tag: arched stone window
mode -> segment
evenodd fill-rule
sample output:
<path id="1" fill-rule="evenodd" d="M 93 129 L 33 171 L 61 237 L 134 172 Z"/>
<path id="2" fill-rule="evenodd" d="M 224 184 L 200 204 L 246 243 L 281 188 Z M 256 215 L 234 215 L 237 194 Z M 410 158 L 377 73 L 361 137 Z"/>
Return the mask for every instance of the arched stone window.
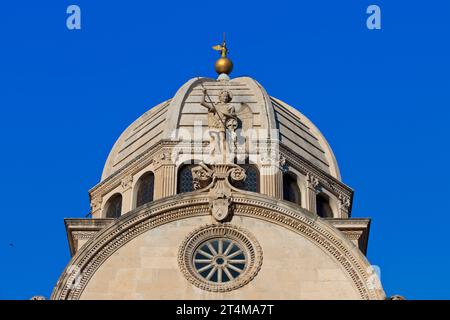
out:
<path id="1" fill-rule="evenodd" d="M 193 184 L 193 178 L 191 170 L 194 166 L 197 166 L 194 164 L 185 164 L 187 165 L 182 165 L 178 171 L 177 186 L 177 194 L 194 191 Z"/>
<path id="2" fill-rule="evenodd" d="M 248 191 L 255 192 L 259 192 L 260 190 L 259 177 L 259 172 L 258 168 L 254 165 L 248 164 L 241 164 L 243 165 L 239 165 L 244 169 L 245 169 L 246 177 L 245 181 L 240 182 L 235 185 L 238 188 Z"/>
<path id="3" fill-rule="evenodd" d="M 301 205 L 301 193 L 297 183 L 297 178 L 294 174 L 290 173 L 286 173 L 284 174 L 283 175 L 283 199 L 287 201 L 288 201 Z"/>
<path id="4" fill-rule="evenodd" d="M 332 218 L 333 216 L 333 212 L 330 205 L 330 200 L 328 196 L 323 193 L 319 193 L 317 196 L 316 201 L 316 207 L 317 213 L 320 217 L 327 218 Z"/>
<path id="5" fill-rule="evenodd" d="M 114 194 L 108 201 L 106 205 L 106 218 L 118 218 L 121 216 L 122 208 L 122 195 L 120 194 Z"/>
<path id="6" fill-rule="evenodd" d="M 148 172 L 143 175 L 139 180 L 136 186 L 137 186 L 136 203 L 136 207 L 139 207 L 143 205 L 152 201 L 153 201 L 154 191 L 154 175 L 152 172 Z"/>

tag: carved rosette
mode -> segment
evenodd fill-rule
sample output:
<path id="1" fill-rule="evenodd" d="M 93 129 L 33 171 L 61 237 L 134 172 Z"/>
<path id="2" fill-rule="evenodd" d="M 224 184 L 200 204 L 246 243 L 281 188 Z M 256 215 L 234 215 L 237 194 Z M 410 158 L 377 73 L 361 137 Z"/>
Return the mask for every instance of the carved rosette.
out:
<path id="1" fill-rule="evenodd" d="M 246 175 L 245 170 L 241 167 L 236 167 L 229 170 L 229 175 L 230 179 L 234 182 L 240 182 L 245 180 L 246 179 Z"/>

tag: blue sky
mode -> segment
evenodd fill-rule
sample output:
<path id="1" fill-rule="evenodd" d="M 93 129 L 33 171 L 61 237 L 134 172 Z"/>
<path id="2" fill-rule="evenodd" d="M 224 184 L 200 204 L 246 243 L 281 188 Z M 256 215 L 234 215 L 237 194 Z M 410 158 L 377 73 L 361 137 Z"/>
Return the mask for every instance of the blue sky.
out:
<path id="1" fill-rule="evenodd" d="M 70 257 L 63 222 L 64 217 L 82 217 L 89 211 L 88 190 L 99 181 L 104 162 L 115 140 L 126 126 L 151 107 L 172 96 L 185 81 L 196 76 L 214 76 L 213 64 L 218 55 L 210 47 L 220 42 L 222 32 L 227 31 L 230 56 L 236 65 L 232 76 L 248 75 L 258 80 L 270 94 L 296 107 L 316 124 L 328 140 L 338 160 L 344 182 L 355 189 L 353 217 L 373 217 L 368 253 L 369 261 L 381 267 L 381 278 L 387 294 L 401 294 L 411 299 L 450 299 L 450 256 L 447 220 L 450 210 L 449 194 L 450 82 L 449 1 L 373 1 L 357 0 L 335 1 L 99 1 L 20 1 L 2 2 L 0 15 L 0 121 L 2 182 L 0 186 L 1 207 L 0 258 L 0 299 L 27 299 L 36 294 L 48 296 Z M 71 4 L 80 5 L 82 13 L 82 31 L 69 31 L 66 27 L 66 7 Z M 366 28 L 366 8 L 371 4 L 380 5 L 382 12 L 382 30 L 371 31 Z"/>

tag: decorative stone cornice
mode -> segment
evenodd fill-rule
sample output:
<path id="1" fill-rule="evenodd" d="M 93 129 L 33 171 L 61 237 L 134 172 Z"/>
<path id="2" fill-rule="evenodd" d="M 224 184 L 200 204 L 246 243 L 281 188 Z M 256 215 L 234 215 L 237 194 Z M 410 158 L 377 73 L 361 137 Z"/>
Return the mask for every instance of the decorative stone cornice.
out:
<path id="1" fill-rule="evenodd" d="M 336 228 L 340 231 L 360 249 L 362 253 L 367 254 L 368 240 L 370 229 L 370 225 L 371 221 L 370 218 L 354 218 L 350 219 L 332 218 L 326 218 L 325 220 Z"/>
<path id="2" fill-rule="evenodd" d="M 92 199 L 99 198 L 121 185 L 123 177 L 133 175 L 153 163 L 157 167 L 163 165 L 175 165 L 181 154 L 189 155 L 202 154 L 207 143 L 206 141 L 197 143 L 187 142 L 181 142 L 177 140 L 162 140 L 149 148 L 136 157 L 123 167 L 91 189 L 89 192 Z M 337 197 L 345 199 L 342 210 L 347 212 L 349 216 L 351 213 L 351 206 L 353 195 L 353 190 L 332 176 L 321 170 L 305 159 L 280 143 L 279 146 L 279 163 L 281 171 L 288 165 L 293 167 L 304 174 L 314 176 L 323 188 L 327 189 Z M 349 206 L 346 205 L 350 202 Z"/>
<path id="3" fill-rule="evenodd" d="M 353 196 L 353 190 L 349 187 L 340 181 L 333 177 L 327 173 L 319 169 L 314 165 L 299 155 L 294 153 L 288 148 L 281 143 L 280 144 L 280 154 L 285 158 L 287 163 L 294 168 L 302 173 L 307 176 L 313 176 L 319 182 L 320 186 L 326 189 L 333 194 L 338 198 L 349 199 L 345 201 L 346 205 L 349 201 L 350 205 L 348 207 L 348 215 L 350 218 L 351 211 L 351 207 Z"/>
<path id="4" fill-rule="evenodd" d="M 76 240 L 84 239 L 89 239 L 93 237 L 97 231 L 83 231 L 79 230 L 77 231 L 73 231 L 72 234 L 72 238 Z"/>
<path id="5" fill-rule="evenodd" d="M 157 153 L 160 153 L 164 147 L 173 147 L 179 142 L 175 141 L 167 141 L 163 140 L 152 146 L 136 157 L 123 167 L 101 182 L 92 188 L 89 192 L 92 198 L 100 197 L 109 192 L 121 184 L 122 177 L 135 174 L 149 165 L 154 162 L 157 156 L 162 157 Z"/>
<path id="6" fill-rule="evenodd" d="M 73 218 L 65 219 L 65 223 L 70 252 L 72 256 L 76 253 L 78 244 L 78 240 L 85 240 L 94 237 L 97 232 L 113 222 L 115 219 L 91 219 Z"/>
<path id="7" fill-rule="evenodd" d="M 104 261 L 121 247 L 133 239 L 153 228 L 177 220 L 209 214 L 209 199 L 205 195 L 193 192 L 156 201 L 129 213 L 116 220 L 109 226 L 99 231 L 94 238 L 88 241 L 72 259 L 56 285 L 52 295 L 52 299 L 79 299 L 89 280 Z M 343 268 L 359 293 L 362 299 L 384 299 L 385 295 L 381 288 L 372 289 L 368 285 L 369 275 L 367 270 L 371 267 L 362 253 L 348 240 L 330 224 L 305 210 L 270 197 L 247 193 L 237 193 L 232 195 L 235 206 L 235 216 L 239 215 L 251 217 L 274 223 L 305 237 L 320 247 Z M 70 283 L 71 271 L 75 269 L 79 271 L 79 277 L 76 288 Z"/>

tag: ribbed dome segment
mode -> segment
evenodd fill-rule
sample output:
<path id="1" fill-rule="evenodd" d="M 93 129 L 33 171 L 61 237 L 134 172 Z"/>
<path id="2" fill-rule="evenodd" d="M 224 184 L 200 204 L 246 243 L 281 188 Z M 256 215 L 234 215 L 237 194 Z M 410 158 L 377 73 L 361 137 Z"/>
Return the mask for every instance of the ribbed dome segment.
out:
<path id="1" fill-rule="evenodd" d="M 200 105 L 203 95 L 201 90 L 206 89 L 213 102 L 217 102 L 219 94 L 223 89 L 231 92 L 233 96 L 232 102 L 243 121 L 243 130 L 252 128 L 257 129 L 279 129 L 278 136 L 280 143 L 292 152 L 299 155 L 327 173 L 340 180 L 339 170 L 333 153 L 324 137 L 311 121 L 298 111 L 280 100 L 270 97 L 259 83 L 250 77 L 241 77 L 226 81 L 219 81 L 208 78 L 193 78 L 183 85 L 177 92 L 173 98 L 155 106 L 135 121 L 124 131 L 115 144 L 110 153 L 103 172 L 102 181 L 162 140 L 170 140 L 177 129 L 194 136 L 194 126 L 200 126 L 206 130 L 208 126 L 208 119 L 207 110 Z"/>

